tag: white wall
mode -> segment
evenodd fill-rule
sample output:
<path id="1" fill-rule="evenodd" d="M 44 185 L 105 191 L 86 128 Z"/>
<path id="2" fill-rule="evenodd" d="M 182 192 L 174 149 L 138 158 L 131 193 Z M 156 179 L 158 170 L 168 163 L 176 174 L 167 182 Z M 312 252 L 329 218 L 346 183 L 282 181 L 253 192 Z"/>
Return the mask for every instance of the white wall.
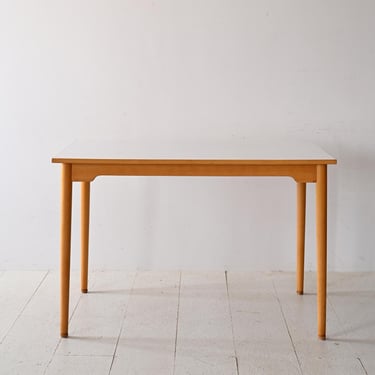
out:
<path id="1" fill-rule="evenodd" d="M 236 139 L 256 136 L 279 135 L 317 142 L 338 159 L 339 164 L 329 169 L 329 267 L 333 270 L 375 270 L 375 2 L 371 0 L 204 0 L 113 0 L 109 1 L 89 0 L 0 0 L 0 7 L 0 268 L 41 268 L 58 266 L 59 228 L 59 166 L 50 164 L 50 157 L 76 138 L 117 138 L 167 140 Z M 94 267 L 117 268 L 202 268 L 294 269 L 295 184 L 292 179 L 148 178 L 97 178 L 92 187 L 91 263 Z M 308 186 L 307 269 L 315 269 L 314 236 L 314 186 Z M 78 265 L 78 212 L 74 209 L 73 262 Z"/>

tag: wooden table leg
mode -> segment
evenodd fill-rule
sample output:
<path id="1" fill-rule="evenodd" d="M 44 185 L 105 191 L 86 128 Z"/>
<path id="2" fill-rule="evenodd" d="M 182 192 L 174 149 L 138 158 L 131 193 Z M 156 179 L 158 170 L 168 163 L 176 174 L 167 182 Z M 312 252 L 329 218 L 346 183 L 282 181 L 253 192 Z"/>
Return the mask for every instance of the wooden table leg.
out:
<path id="1" fill-rule="evenodd" d="M 62 164 L 61 198 L 61 241 L 60 256 L 61 298 L 60 302 L 61 306 L 60 325 L 60 331 L 61 337 L 68 337 L 69 306 L 70 271 L 71 238 L 71 220 L 72 198 L 72 169 L 71 164 Z"/>
<path id="2" fill-rule="evenodd" d="M 326 289 L 327 267 L 327 165 L 318 165 L 317 168 L 316 197 L 316 214 L 317 248 L 317 313 L 318 337 L 324 340 L 326 337 Z"/>
<path id="3" fill-rule="evenodd" d="M 88 290 L 88 267 L 89 245 L 89 224 L 90 202 L 90 182 L 81 182 L 81 291 L 86 294 Z"/>
<path id="4" fill-rule="evenodd" d="M 305 243 L 305 222 L 306 200 L 306 183 L 297 183 L 297 258 L 296 281 L 296 290 L 298 294 L 303 294 L 304 286 L 304 265 Z"/>

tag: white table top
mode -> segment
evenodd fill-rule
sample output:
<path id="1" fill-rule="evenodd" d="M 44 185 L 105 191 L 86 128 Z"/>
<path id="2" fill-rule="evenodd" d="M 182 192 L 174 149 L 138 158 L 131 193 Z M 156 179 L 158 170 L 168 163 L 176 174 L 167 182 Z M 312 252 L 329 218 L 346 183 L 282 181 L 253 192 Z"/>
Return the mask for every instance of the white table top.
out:
<path id="1" fill-rule="evenodd" d="M 239 161 L 257 164 L 261 162 L 265 164 L 282 163 L 289 161 L 293 164 L 336 164 L 336 159 L 314 144 L 297 141 L 252 141 L 245 140 L 237 142 L 232 141 L 224 142 L 182 142 L 166 143 L 147 141 L 149 142 L 111 141 L 76 141 L 51 159 L 55 163 L 103 162 L 107 163 L 113 161 L 117 162 L 152 161 L 172 161 L 176 162 L 189 161 L 224 162 Z"/>

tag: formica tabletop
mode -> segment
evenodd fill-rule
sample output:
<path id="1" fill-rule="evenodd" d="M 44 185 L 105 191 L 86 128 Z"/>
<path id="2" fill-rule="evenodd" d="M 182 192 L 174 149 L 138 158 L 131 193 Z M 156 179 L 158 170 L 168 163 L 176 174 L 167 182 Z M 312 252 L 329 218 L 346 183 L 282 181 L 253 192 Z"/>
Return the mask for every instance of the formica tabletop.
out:
<path id="1" fill-rule="evenodd" d="M 130 141 L 107 141 L 82 140 L 76 141 L 52 158 L 52 162 L 56 163 L 119 164 L 147 163 L 151 162 L 156 163 L 190 163 L 229 164 L 233 163 L 256 164 L 335 164 L 337 160 L 318 146 L 312 143 L 296 141 L 263 141 L 246 140 L 239 142 L 230 141 L 226 142 L 194 142 L 188 141 L 184 142 Z"/>

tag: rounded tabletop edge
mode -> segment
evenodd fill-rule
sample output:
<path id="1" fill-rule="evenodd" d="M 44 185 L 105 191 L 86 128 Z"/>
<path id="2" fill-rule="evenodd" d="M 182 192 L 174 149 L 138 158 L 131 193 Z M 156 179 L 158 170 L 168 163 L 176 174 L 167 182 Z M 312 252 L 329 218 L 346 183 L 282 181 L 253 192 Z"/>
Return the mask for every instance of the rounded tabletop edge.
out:
<path id="1" fill-rule="evenodd" d="M 71 158 L 55 157 L 51 159 L 52 163 L 68 164 L 115 165 L 125 165 L 136 164 L 140 165 L 149 164 L 156 164 L 160 165 L 165 164 L 194 164 L 237 165 L 308 165 L 337 164 L 337 159 L 110 159 L 88 158 Z"/>

